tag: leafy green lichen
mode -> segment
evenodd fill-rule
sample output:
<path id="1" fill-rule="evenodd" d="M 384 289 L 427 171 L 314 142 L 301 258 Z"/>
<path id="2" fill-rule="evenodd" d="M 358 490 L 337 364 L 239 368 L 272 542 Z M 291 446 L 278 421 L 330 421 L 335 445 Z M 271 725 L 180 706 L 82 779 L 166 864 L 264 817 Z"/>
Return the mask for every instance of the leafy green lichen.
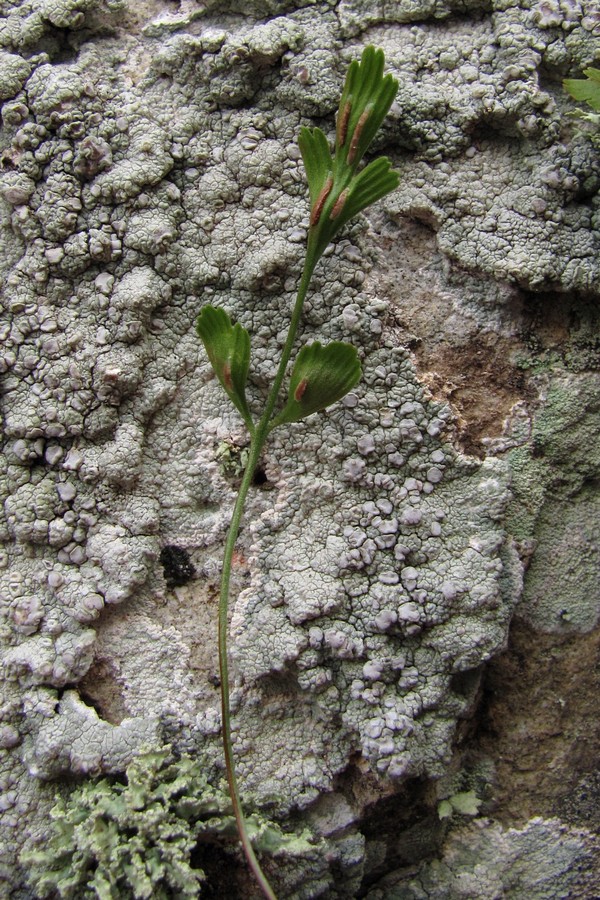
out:
<path id="1" fill-rule="evenodd" d="M 441 801 L 438 806 L 438 815 L 440 819 L 449 818 L 455 814 L 474 817 L 478 815 L 482 800 L 477 796 L 474 790 L 457 793 Z"/>
<path id="2" fill-rule="evenodd" d="M 160 900 L 201 896 L 205 873 L 192 865 L 191 854 L 201 841 L 218 835 L 235 836 L 236 828 L 225 784 L 215 789 L 209 782 L 200 761 L 187 756 L 174 758 L 169 747 L 141 753 L 128 767 L 125 779 L 103 778 L 82 784 L 66 797 L 60 796 L 51 813 L 50 833 L 43 848 L 22 852 L 21 861 L 27 868 L 30 883 L 40 898 L 53 892 L 63 900 L 94 898 L 101 900 Z M 247 817 L 248 832 L 255 848 L 272 854 L 282 850 L 294 854 L 309 852 L 312 846 L 308 834 L 284 834 L 277 825 L 254 813 Z"/>

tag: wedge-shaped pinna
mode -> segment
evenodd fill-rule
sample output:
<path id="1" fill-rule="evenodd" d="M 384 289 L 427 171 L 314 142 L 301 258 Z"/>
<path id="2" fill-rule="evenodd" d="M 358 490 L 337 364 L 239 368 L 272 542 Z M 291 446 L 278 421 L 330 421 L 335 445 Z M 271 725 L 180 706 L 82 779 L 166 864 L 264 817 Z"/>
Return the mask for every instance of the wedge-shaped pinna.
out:
<path id="1" fill-rule="evenodd" d="M 399 178 L 396 172 L 392 170 L 389 159 L 385 157 L 379 157 L 371 162 L 352 179 L 349 187 L 342 191 L 338 199 L 331 209 L 330 219 L 334 224 L 337 232 L 343 225 L 364 209 L 397 188 L 399 183 Z"/>
<path id="2" fill-rule="evenodd" d="M 353 169 L 346 168 L 336 175 L 327 167 L 326 162 L 332 163 L 325 136 L 318 127 L 311 129 L 304 127 L 300 131 L 299 144 L 303 158 L 309 186 L 311 206 L 309 241 L 309 251 L 317 260 L 338 231 L 351 219 L 364 209 L 397 188 L 399 184 L 399 176 L 392 168 L 388 157 L 380 157 L 370 163 L 356 175 Z"/>
<path id="3" fill-rule="evenodd" d="M 252 419 L 247 402 L 245 392 L 250 360 L 250 339 L 248 331 L 238 323 L 233 325 L 230 318 L 224 310 L 207 304 L 202 310 L 196 321 L 196 330 L 203 343 L 212 366 L 222 386 L 242 416 L 250 431 L 254 430 Z"/>
<path id="4" fill-rule="evenodd" d="M 311 210 L 311 226 L 317 223 L 333 185 L 333 162 L 326 136 L 319 127 L 309 128 L 304 126 L 300 129 L 299 144 L 303 159 L 309 190 Z"/>
<path id="5" fill-rule="evenodd" d="M 369 45 L 364 50 L 360 61 L 354 60 L 349 67 L 339 107 L 336 135 L 336 163 L 340 165 L 345 164 L 355 169 L 361 160 L 386 116 L 397 93 L 398 83 L 390 74 L 384 75 L 384 52 Z"/>
<path id="6" fill-rule="evenodd" d="M 355 348 L 349 344 L 342 342 L 332 342 L 323 347 L 320 342 L 317 341 L 300 349 L 291 375 L 288 399 L 284 408 L 271 423 L 271 429 L 281 424 L 297 421 L 332 404 L 346 395 L 359 380 L 361 375 L 361 368 Z"/>

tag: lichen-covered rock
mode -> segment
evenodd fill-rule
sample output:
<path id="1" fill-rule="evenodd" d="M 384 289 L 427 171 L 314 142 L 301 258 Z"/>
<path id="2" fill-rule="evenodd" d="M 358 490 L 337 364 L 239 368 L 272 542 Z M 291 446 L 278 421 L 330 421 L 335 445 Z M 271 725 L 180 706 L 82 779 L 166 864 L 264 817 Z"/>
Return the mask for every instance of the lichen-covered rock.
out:
<path id="1" fill-rule="evenodd" d="M 515 500 L 511 509 L 515 536 L 525 542 L 534 542 L 535 550 L 525 576 L 523 597 L 519 609 L 520 616 L 540 631 L 554 631 L 564 634 L 575 631 L 588 632 L 598 625 L 600 614 L 598 583 L 600 568 L 599 544 L 600 498 L 596 486 L 600 465 L 596 448 L 596 437 L 600 423 L 600 380 L 596 372 L 583 375 L 566 374 L 553 378 L 547 386 L 544 407 L 534 419 L 532 446 L 513 451 L 511 455 Z"/>
<path id="2" fill-rule="evenodd" d="M 461 464 L 449 444 L 440 439 L 448 410 L 423 398 L 404 355 L 388 349 L 373 355 L 363 383 L 347 401 L 351 408 L 328 415 L 323 434 L 318 424 L 302 426 L 301 449 L 291 449 L 298 439 L 284 437 L 274 449 L 281 467 L 274 504 L 252 526 L 258 565 L 254 584 L 240 596 L 233 620 L 236 658 L 245 677 L 268 677 L 272 670 L 292 670 L 305 697 L 294 717 L 312 716 L 308 698 L 319 704 L 323 719 L 318 728 L 310 727 L 315 786 L 322 789 L 328 782 L 324 744 L 345 740 L 380 772 L 395 776 L 432 773 L 448 752 L 452 717 L 464 701 L 450 689 L 454 674 L 476 668 L 503 643 L 510 606 L 505 603 L 500 582 L 502 533 L 495 521 L 501 518 L 507 495 L 504 469 L 497 464 L 481 467 Z M 256 761 L 248 771 L 256 792 L 268 778 Z M 447 707 L 448 715 L 429 716 L 427 710 Z M 282 711 L 291 702 L 284 692 L 279 697 Z M 293 766 L 287 768 L 288 779 L 298 778 Z M 323 466 L 321 477 L 313 474 L 316 466 Z"/>
<path id="3" fill-rule="evenodd" d="M 320 263 L 305 310 L 303 339 L 350 339 L 363 359 L 364 379 L 342 403 L 272 439 L 262 460 L 237 553 L 232 623 L 233 703 L 240 782 L 271 815 L 301 815 L 323 839 L 304 861 L 282 851 L 272 872 L 284 897 L 361 896 L 389 864 L 361 818 L 371 802 L 447 772 L 461 719 L 473 711 L 482 665 L 503 646 L 521 586 L 521 566 L 506 526 L 524 555 L 540 545 L 527 574 L 522 615 L 578 631 L 596 626 L 597 462 L 591 449 L 597 416 L 597 379 L 586 372 L 540 380 L 536 416 L 523 402 L 484 462 L 458 450 L 452 410 L 425 386 L 408 351 L 397 345 L 402 312 L 387 300 L 377 265 L 377 245 L 389 251 L 394 219 L 409 215 L 434 228 L 449 273 L 465 268 L 463 308 L 491 334 L 509 318 L 504 281 L 529 291 L 598 292 L 598 152 L 569 124 L 559 79 L 594 61 L 598 17 L 592 3 L 375 3 L 369 0 L 301 4 L 276 0 L 182 5 L 177 12 L 110 1 L 11 2 L 0 24 L 0 227 L 2 431 L 0 466 L 0 633 L 2 641 L 0 882 L 7 893 L 26 890 L 17 850 L 43 830 L 54 792 L 43 779 L 122 772 L 144 743 L 159 744 L 166 729 L 179 752 L 201 752 L 215 781 L 221 762 L 214 625 L 222 542 L 234 499 L 236 469 L 223 465 L 223 447 L 241 459 L 248 437 L 228 406 L 193 333 L 193 320 L 205 301 L 224 307 L 253 334 L 250 403 L 257 406 L 274 371 L 301 267 L 309 211 L 297 140 L 298 126 L 318 122 L 333 135 L 333 115 L 346 66 L 366 42 L 381 44 L 401 89 L 379 141 L 403 175 L 400 190 L 371 221 L 353 223 Z M 503 884 L 486 839 L 485 889 Z M 176 547 L 187 577 L 174 579 L 164 549 Z M 439 879 L 440 892 L 462 880 L 467 861 Z M 429 867 L 421 896 L 436 896 L 436 869 Z M 555 831 L 537 827 L 539 846 L 554 847 Z M 572 503 L 560 535 L 553 525 L 564 502 Z M 348 786 L 355 768 L 369 789 Z M 430 271 L 419 275 L 426 304 Z"/>
<path id="4" fill-rule="evenodd" d="M 510 896 L 552 900 L 573 896 L 574 887 L 579 896 L 592 897 L 595 890 L 594 883 L 584 876 L 574 875 L 578 868 L 586 865 L 597 850 L 593 836 L 585 831 L 567 828 L 558 821 L 535 818 L 519 829 L 504 829 L 498 824 L 483 820 L 455 831 L 448 842 L 442 860 L 424 864 L 414 876 L 402 871 L 388 876 L 365 896 L 370 900 L 439 900 L 443 898 L 485 900 Z"/>
<path id="5" fill-rule="evenodd" d="M 112 725 L 100 719 L 94 709 L 84 703 L 74 690 L 64 692 L 54 715 L 42 717 L 33 741 L 27 743 L 23 757 L 31 775 L 47 779 L 66 770 L 79 774 L 97 775 L 103 772 L 121 772 L 135 755 L 141 745 L 155 743 L 158 733 L 158 721 L 148 716 L 124 719 L 119 725 Z"/>
<path id="6" fill-rule="evenodd" d="M 4 101 L 13 97 L 19 92 L 28 76 L 30 72 L 30 67 L 26 61 L 20 55 L 0 51 L 0 101 Z"/>

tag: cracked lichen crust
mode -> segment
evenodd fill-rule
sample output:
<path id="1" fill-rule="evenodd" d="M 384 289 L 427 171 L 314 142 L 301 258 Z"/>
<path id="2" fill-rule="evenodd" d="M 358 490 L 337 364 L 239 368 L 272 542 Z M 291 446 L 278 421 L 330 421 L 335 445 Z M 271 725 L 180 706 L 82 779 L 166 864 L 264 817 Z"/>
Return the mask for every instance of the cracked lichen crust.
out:
<path id="1" fill-rule="evenodd" d="M 598 280 L 598 245 L 593 223 L 597 214 L 598 153 L 584 136 L 577 136 L 564 115 L 573 105 L 553 79 L 594 61 L 597 50 L 598 9 L 593 3 L 562 4 L 551 2 L 512 4 L 492 3 L 489 15 L 440 28 L 437 24 L 401 32 L 399 45 L 394 31 L 381 34 L 386 58 L 397 61 L 400 82 L 398 126 L 398 141 L 423 159 L 415 166 L 411 155 L 394 206 L 398 213 L 416 216 L 436 228 L 441 252 L 471 271 L 486 273 L 533 290 L 543 289 L 596 291 Z M 411 74 L 420 71 L 416 86 Z"/>
<path id="2" fill-rule="evenodd" d="M 455 674 L 476 668 L 503 644 L 510 608 L 500 589 L 502 531 L 499 523 L 507 497 L 506 472 L 500 463 L 473 464 L 459 459 L 444 437 L 448 409 L 424 397 L 405 352 L 386 347 L 367 354 L 364 380 L 324 422 L 299 428 L 272 442 L 277 494 L 264 514 L 251 523 L 253 584 L 239 596 L 232 622 L 235 657 L 244 679 L 270 681 L 270 711 L 295 721 L 290 738 L 310 752 L 313 771 L 279 762 L 305 799 L 329 785 L 331 775 L 327 744 L 347 745 L 346 755 L 357 751 L 377 771 L 394 777 L 439 772 L 449 748 L 455 716 L 466 704 L 450 684 Z M 267 782 L 271 760 L 261 760 L 239 763 L 256 792 Z M 288 691 L 293 684 L 295 700 L 291 703 Z"/>
<path id="3" fill-rule="evenodd" d="M 244 433 L 237 413 L 226 408 L 191 325 L 205 301 L 221 306 L 254 335 L 250 406 L 273 377 L 273 347 L 283 340 L 309 223 L 306 189 L 297 141 L 299 126 L 321 124 L 333 137 L 333 116 L 347 64 L 367 42 L 380 44 L 402 89 L 378 143 L 403 171 L 403 188 L 386 213 L 409 213 L 435 225 L 441 250 L 475 271 L 529 286 L 597 289 L 596 155 L 583 139 L 563 134 L 559 79 L 591 61 L 595 51 L 591 4 L 572 3 L 573 15 L 557 24 L 553 4 L 386 4 L 350 0 L 340 3 L 210 3 L 145 20 L 121 18 L 125 3 L 51 0 L 9 4 L 0 25 L 0 226 L 2 429 L 0 488 L 2 691 L 0 705 L 2 819 L 0 877 L 12 887 L 23 877 L 14 858 L 27 833 L 40 834 L 49 807 L 46 778 L 68 773 L 121 771 L 168 718 L 181 743 L 219 760 L 219 726 L 208 627 L 223 538 L 233 501 L 235 477 L 222 471 L 222 445 L 244 448 Z M 508 475 L 503 463 L 468 461 L 452 448 L 448 409 L 428 397 L 396 339 L 374 275 L 371 281 L 364 218 L 325 253 L 306 307 L 304 339 L 351 340 L 361 355 L 366 379 L 317 426 L 309 420 L 268 448 L 236 562 L 238 597 L 232 623 L 237 682 L 233 696 L 242 783 L 279 813 L 314 800 L 355 759 L 378 780 L 443 771 L 456 727 L 469 702 L 456 675 L 479 666 L 503 644 L 520 576 L 502 535 Z M 363 839 L 349 815 L 329 842 L 322 869 L 305 872 L 306 890 L 326 889 L 336 865 L 336 890 L 349 897 L 358 890 L 365 864 Z M 196 575 L 184 588 L 166 583 L 160 558 L 165 546 L 185 552 Z"/>

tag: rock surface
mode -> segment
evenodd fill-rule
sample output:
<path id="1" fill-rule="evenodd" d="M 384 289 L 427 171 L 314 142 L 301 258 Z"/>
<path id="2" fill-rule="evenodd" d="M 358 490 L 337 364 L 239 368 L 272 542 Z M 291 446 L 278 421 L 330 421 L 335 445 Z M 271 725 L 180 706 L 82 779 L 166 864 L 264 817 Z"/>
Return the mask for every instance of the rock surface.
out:
<path id="1" fill-rule="evenodd" d="M 304 861 L 283 852 L 266 865 L 282 897 L 536 898 L 599 895 L 597 821 L 583 795 L 595 781 L 600 734 L 587 701 L 599 614 L 599 552 L 598 149 L 571 119 L 561 80 L 593 62 L 599 42 L 600 8 L 590 0 L 507 3 L 253 0 L 172 5 L 111 0 L 12 0 L 0 20 L 0 219 L 2 456 L 0 460 L 0 602 L 2 629 L 0 884 L 7 897 L 31 897 L 19 853 L 43 838 L 57 783 L 123 771 L 140 749 L 168 739 L 177 751 L 197 754 L 214 773 L 220 768 L 215 601 L 222 547 L 247 437 L 211 374 L 192 325 L 203 303 L 219 304 L 251 331 L 253 345 L 251 403 L 257 406 L 273 373 L 302 262 L 309 208 L 296 137 L 301 124 L 320 124 L 331 135 L 345 68 L 367 42 L 382 47 L 401 88 L 378 143 L 402 175 L 401 189 L 348 229 L 319 265 L 306 308 L 303 339 L 351 340 L 361 357 L 365 377 L 343 402 L 274 438 L 268 446 L 238 547 L 231 629 L 235 683 L 232 695 L 241 788 L 280 823 L 311 828 L 322 840 Z M 438 804 L 470 791 L 478 800 L 470 813 L 439 819 Z M 541 765 L 559 768 L 535 793 L 536 762 L 522 735 L 533 723 Z M 519 670 L 536 684 L 536 716 L 515 688 Z M 566 685 L 561 693 L 538 646 L 554 657 Z M 587 733 L 587 753 L 568 752 Z M 528 776 L 518 803 L 520 762 Z M 590 666 L 574 666 L 578 647 Z"/>

